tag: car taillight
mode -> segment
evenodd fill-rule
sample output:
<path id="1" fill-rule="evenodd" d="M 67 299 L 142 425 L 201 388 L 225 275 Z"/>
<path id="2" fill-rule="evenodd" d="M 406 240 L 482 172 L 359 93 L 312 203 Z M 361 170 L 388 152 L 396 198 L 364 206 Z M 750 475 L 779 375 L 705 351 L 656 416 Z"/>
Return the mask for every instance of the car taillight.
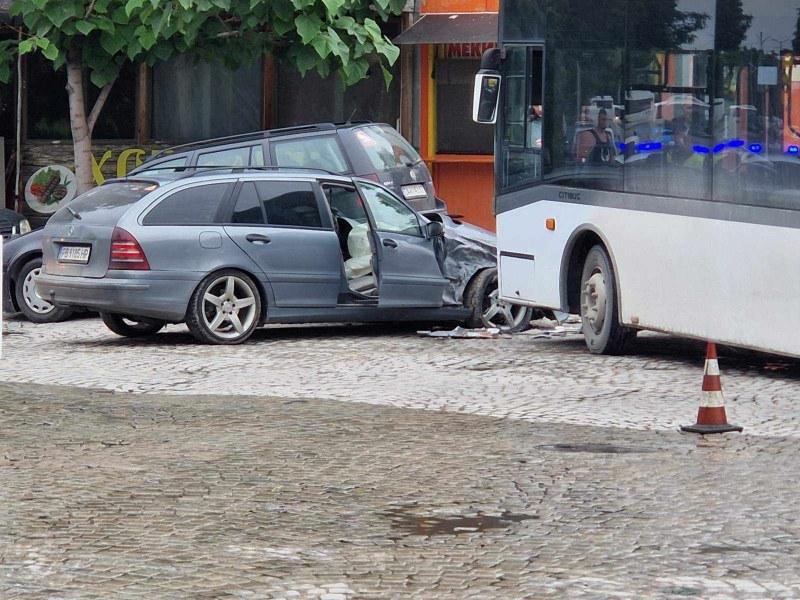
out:
<path id="1" fill-rule="evenodd" d="M 373 173 L 369 173 L 361 176 L 362 178 L 367 179 L 380 183 L 380 180 L 378 175 Z"/>
<path id="2" fill-rule="evenodd" d="M 120 270 L 151 270 L 148 261 L 140 245 L 133 235 L 121 228 L 115 227 L 112 236 L 109 265 L 109 269 Z"/>

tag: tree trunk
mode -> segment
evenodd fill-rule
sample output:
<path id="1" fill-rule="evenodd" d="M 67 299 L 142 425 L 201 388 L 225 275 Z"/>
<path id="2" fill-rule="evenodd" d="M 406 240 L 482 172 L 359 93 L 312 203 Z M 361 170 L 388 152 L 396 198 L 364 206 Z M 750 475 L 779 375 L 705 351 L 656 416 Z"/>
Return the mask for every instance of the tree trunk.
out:
<path id="1" fill-rule="evenodd" d="M 79 195 L 95 186 L 92 172 L 91 133 L 87 120 L 86 107 L 84 92 L 84 77 L 81 50 L 74 46 L 67 51 L 67 89 L 69 100 L 71 133 L 72 133 L 78 191 Z"/>

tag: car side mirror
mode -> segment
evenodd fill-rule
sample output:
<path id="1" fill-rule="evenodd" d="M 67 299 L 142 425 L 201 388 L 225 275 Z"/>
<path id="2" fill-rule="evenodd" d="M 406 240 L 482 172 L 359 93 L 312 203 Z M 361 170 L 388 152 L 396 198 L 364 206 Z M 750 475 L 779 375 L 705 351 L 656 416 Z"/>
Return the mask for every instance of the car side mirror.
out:
<path id="1" fill-rule="evenodd" d="M 433 221 L 427 224 L 427 237 L 431 239 L 444 236 L 445 231 L 444 226 L 441 222 Z"/>

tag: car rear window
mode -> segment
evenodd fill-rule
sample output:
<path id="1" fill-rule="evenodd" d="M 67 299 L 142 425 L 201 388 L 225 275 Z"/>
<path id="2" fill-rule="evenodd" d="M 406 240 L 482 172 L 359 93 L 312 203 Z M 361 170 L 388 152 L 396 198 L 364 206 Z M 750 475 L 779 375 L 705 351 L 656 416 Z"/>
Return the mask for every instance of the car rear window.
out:
<path id="1" fill-rule="evenodd" d="M 75 211 L 83 216 L 94 212 L 127 207 L 132 205 L 146 195 L 160 187 L 154 182 L 132 182 L 110 183 L 91 189 L 69 203 L 70 211 L 60 210 L 50 219 L 55 222 L 68 222 L 73 220 Z"/>
<path id="2" fill-rule="evenodd" d="M 421 159 L 419 155 L 409 143 L 396 131 L 390 127 L 383 125 L 372 125 L 356 129 L 354 134 L 362 147 L 366 152 L 377 173 L 384 172 L 417 164 Z"/>
<path id="3" fill-rule="evenodd" d="M 230 184 L 211 184 L 196 186 L 175 192 L 162 200 L 159 204 L 146 215 L 143 221 L 143 225 L 196 225 L 216 223 L 220 206 L 227 195 Z"/>

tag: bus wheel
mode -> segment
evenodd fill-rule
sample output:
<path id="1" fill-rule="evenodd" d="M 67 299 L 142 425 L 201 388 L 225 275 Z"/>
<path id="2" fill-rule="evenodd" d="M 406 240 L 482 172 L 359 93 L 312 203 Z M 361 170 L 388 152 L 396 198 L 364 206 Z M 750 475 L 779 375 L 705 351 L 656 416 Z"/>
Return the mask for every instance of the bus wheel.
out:
<path id="1" fill-rule="evenodd" d="M 584 337 L 589 350 L 596 354 L 616 355 L 624 353 L 627 347 L 636 335 L 636 331 L 623 327 L 619 321 L 619 305 L 617 297 L 615 276 L 610 258 L 604 247 L 596 245 L 589 251 L 584 264 L 581 282 L 581 315 Z"/>

